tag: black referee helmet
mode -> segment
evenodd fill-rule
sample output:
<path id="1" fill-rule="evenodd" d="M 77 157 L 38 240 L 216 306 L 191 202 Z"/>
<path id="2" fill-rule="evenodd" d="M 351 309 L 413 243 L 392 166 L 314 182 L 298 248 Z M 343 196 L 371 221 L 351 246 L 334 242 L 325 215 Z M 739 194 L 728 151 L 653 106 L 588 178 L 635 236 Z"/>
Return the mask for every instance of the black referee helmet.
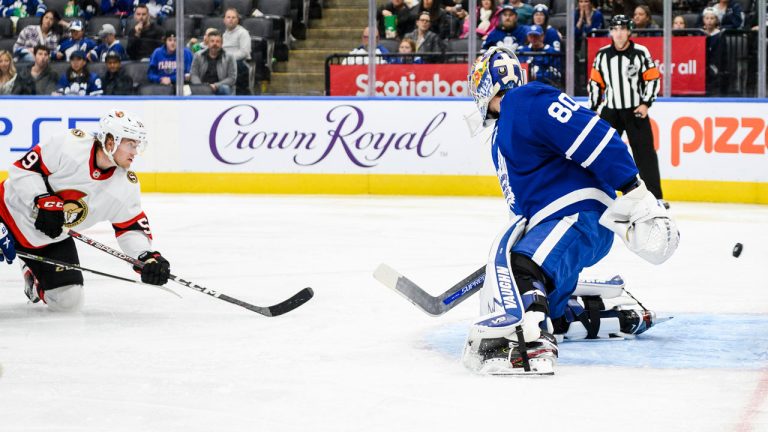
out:
<path id="1" fill-rule="evenodd" d="M 617 27 L 624 27 L 630 30 L 634 30 L 634 22 L 629 18 L 624 15 L 616 15 L 611 18 L 608 28 L 611 29 Z"/>

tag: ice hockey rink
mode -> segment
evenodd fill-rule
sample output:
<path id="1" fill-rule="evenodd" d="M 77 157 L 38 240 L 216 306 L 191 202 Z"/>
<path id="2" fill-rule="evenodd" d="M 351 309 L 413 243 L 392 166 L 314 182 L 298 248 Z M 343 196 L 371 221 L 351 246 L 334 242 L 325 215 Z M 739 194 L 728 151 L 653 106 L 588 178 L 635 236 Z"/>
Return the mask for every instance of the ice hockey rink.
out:
<path id="1" fill-rule="evenodd" d="M 563 342 L 555 377 L 484 377 L 471 374 L 458 362 L 468 323 L 478 314 L 475 297 L 439 318 L 428 316 L 372 278 L 373 269 L 384 261 L 436 295 L 484 264 L 492 239 L 507 219 L 501 198 L 350 197 L 315 196 L 181 195 L 147 194 L 142 199 L 155 235 L 155 247 L 171 261 L 173 274 L 257 305 L 273 305 L 308 285 L 316 291 L 315 299 L 284 316 L 268 318 L 170 282 L 183 300 L 152 287 L 130 284 L 86 274 L 86 302 L 82 313 L 64 316 L 25 302 L 18 265 L 0 267 L 0 431 L 328 431 L 672 431 L 768 431 L 768 206 L 671 202 L 683 237 L 677 254 L 662 266 L 651 266 L 629 252 L 617 238 L 611 254 L 583 277 L 624 276 L 628 290 L 649 308 L 675 318 L 628 342 Z M 135 278 L 128 264 L 78 242 L 82 265 Z M 116 247 L 111 227 L 105 223 L 83 233 Z M 745 246 L 739 259 L 730 254 L 737 241 Z"/>

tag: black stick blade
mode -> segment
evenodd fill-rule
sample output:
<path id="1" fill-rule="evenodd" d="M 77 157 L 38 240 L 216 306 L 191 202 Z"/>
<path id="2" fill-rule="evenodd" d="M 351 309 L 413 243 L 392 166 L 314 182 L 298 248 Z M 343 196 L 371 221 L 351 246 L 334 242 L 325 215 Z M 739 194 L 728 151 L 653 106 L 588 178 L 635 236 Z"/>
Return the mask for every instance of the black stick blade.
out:
<path id="1" fill-rule="evenodd" d="M 282 302 L 268 308 L 269 316 L 279 316 L 295 309 L 312 299 L 314 295 L 314 291 L 310 287 L 306 287 L 298 292 L 290 298 Z"/>
<path id="2" fill-rule="evenodd" d="M 314 296 L 314 291 L 308 287 L 301 290 L 288 299 L 285 300 L 277 304 L 267 307 L 259 306 L 251 304 L 223 294 L 218 294 L 217 298 L 242 307 L 264 316 L 271 317 L 282 315 L 295 309 L 307 302 Z"/>

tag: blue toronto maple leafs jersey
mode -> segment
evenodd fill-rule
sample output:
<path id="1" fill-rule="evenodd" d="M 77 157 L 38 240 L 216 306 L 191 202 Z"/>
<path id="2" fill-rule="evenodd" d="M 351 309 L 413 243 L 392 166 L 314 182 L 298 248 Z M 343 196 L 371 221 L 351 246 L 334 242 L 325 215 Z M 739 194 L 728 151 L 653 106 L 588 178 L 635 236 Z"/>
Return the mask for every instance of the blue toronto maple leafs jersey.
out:
<path id="1" fill-rule="evenodd" d="M 594 112 L 579 105 L 571 98 L 554 87 L 535 82 L 507 91 L 501 102 L 500 115 L 493 134 L 492 155 L 503 193 L 512 213 L 526 217 L 531 227 L 548 220 L 555 219 L 582 211 L 604 211 L 616 195 L 615 191 L 630 182 L 638 174 L 638 170 L 626 146 L 614 129 Z"/>

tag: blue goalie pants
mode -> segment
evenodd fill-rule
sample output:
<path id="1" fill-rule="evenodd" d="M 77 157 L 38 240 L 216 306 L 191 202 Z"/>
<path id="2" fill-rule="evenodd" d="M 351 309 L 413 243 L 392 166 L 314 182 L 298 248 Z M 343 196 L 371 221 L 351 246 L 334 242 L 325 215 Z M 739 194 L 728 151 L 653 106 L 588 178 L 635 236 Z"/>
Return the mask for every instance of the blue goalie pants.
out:
<path id="1" fill-rule="evenodd" d="M 601 213 L 597 212 L 583 212 L 553 220 L 543 222 L 530 229 L 512 248 L 512 252 L 527 256 L 542 268 L 549 281 L 548 301 L 551 319 L 555 319 L 564 315 L 569 297 L 575 290 L 580 272 L 585 268 L 595 264 L 608 254 L 613 242 L 614 233 L 598 223 Z"/>

